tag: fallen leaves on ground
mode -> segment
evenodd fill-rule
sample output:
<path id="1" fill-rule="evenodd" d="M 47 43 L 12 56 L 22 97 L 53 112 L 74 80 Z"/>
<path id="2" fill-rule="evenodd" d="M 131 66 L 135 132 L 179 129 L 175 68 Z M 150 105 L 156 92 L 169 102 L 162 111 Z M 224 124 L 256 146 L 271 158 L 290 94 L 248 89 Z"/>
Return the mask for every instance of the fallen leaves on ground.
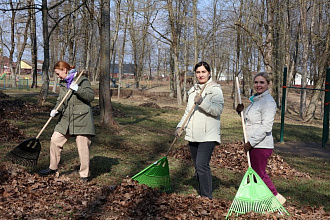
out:
<path id="1" fill-rule="evenodd" d="M 224 144 L 215 147 L 211 160 L 211 165 L 215 167 L 223 167 L 233 171 L 241 173 L 245 173 L 248 167 L 247 157 L 243 148 L 242 142 L 234 142 L 236 143 Z M 287 179 L 290 179 L 294 177 L 298 177 L 311 178 L 308 173 L 299 172 L 293 168 L 287 163 L 277 154 L 273 153 L 269 159 L 267 167 L 267 172 L 270 177 L 279 177 Z M 181 159 L 187 160 L 191 160 L 190 152 L 187 146 L 182 146 L 169 153 L 170 156 Z"/>
<path id="2" fill-rule="evenodd" d="M 23 120 L 28 121 L 32 117 L 32 113 L 48 113 L 52 110 L 50 106 L 37 106 L 19 99 L 12 98 L 0 91 L 0 99 L 1 97 L 0 104 L 0 142 L 8 142 L 10 141 L 15 142 L 19 142 L 26 138 L 24 132 L 22 131 L 16 126 L 11 123 L 10 120 Z"/>
<path id="3" fill-rule="evenodd" d="M 219 199 L 210 200 L 207 198 L 196 197 L 196 195 L 181 195 L 174 193 L 167 193 L 139 184 L 135 181 L 129 178 L 125 179 L 117 186 L 99 186 L 90 182 L 84 183 L 64 175 L 58 177 L 54 176 L 44 177 L 25 172 L 24 169 L 12 164 L 7 163 L 0 166 L 0 207 L 0 217 L 7 219 L 121 219 L 224 219 L 232 202 Z M 285 207 L 291 216 L 280 216 L 276 213 L 263 214 L 249 213 L 239 216 L 235 219 L 322 219 L 330 216 L 324 212 L 323 208 L 305 207 L 302 210 L 290 205 Z"/>
<path id="4" fill-rule="evenodd" d="M 147 107 L 160 109 L 160 106 L 157 104 L 153 102 L 146 102 L 148 103 L 143 103 L 138 106 L 144 107 Z"/>

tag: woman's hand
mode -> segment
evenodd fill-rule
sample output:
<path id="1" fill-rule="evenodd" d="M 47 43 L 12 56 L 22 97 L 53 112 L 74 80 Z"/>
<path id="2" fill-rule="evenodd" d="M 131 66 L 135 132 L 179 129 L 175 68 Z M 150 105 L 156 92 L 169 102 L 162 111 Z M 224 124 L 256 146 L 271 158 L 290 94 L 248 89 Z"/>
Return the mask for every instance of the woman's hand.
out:
<path id="1" fill-rule="evenodd" d="M 253 148 L 250 143 L 251 142 L 248 142 L 244 144 L 245 153 L 246 152 L 247 152 Z"/>
<path id="2" fill-rule="evenodd" d="M 198 105 L 200 105 L 202 103 L 203 99 L 200 94 L 197 93 L 194 99 L 194 103 Z"/>
<path id="3" fill-rule="evenodd" d="M 236 110 L 239 115 L 240 115 L 240 113 L 244 110 L 244 106 L 243 103 L 241 103 L 237 105 Z"/>
<path id="4" fill-rule="evenodd" d="M 178 137 L 176 138 L 180 137 L 183 132 L 183 128 L 182 131 L 180 127 L 178 127 L 175 132 L 175 137 Z"/>

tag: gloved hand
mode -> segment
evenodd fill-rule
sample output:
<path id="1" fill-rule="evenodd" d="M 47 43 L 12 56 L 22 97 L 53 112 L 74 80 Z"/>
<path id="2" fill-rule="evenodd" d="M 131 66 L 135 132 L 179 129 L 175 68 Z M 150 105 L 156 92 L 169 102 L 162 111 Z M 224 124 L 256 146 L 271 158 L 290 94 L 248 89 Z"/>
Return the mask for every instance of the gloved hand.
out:
<path id="1" fill-rule="evenodd" d="M 194 99 L 194 103 L 198 105 L 200 105 L 202 103 L 203 99 L 200 94 L 197 93 Z"/>
<path id="2" fill-rule="evenodd" d="M 252 149 L 253 148 L 250 143 L 251 142 L 248 142 L 244 144 L 244 146 L 245 152 L 246 152 Z"/>
<path id="3" fill-rule="evenodd" d="M 70 89 L 76 92 L 77 92 L 78 88 L 78 85 L 74 82 L 72 82 L 70 86 Z"/>
<path id="4" fill-rule="evenodd" d="M 59 111 L 57 111 L 53 109 L 52 111 L 51 109 L 50 116 L 51 117 L 55 117 L 58 112 Z"/>
<path id="5" fill-rule="evenodd" d="M 178 127 L 175 132 L 175 137 L 177 137 L 177 138 L 181 136 L 183 132 L 183 128 L 180 132 L 180 129 L 182 128 Z"/>
<path id="6" fill-rule="evenodd" d="M 244 106 L 242 102 L 241 104 L 238 104 L 236 108 L 237 113 L 240 115 L 240 113 L 244 110 Z"/>

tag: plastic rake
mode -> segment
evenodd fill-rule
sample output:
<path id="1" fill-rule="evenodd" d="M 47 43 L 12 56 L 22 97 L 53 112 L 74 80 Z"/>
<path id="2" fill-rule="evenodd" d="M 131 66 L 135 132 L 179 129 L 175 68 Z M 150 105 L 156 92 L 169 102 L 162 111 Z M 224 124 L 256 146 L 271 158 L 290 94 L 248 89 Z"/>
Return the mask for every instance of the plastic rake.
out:
<path id="1" fill-rule="evenodd" d="M 167 156 L 174 145 L 178 138 L 179 137 L 175 137 L 166 154 L 167 155 L 163 157 L 147 167 L 132 177 L 132 179 L 137 181 L 141 184 L 143 184 L 147 185 L 152 188 L 158 188 L 162 190 L 167 191 L 171 190 L 170 181 L 169 168 Z M 194 104 L 191 108 L 184 121 L 181 126 L 179 134 L 180 133 L 181 133 L 190 117 L 194 111 L 196 106 L 196 104 Z M 206 87 L 206 84 L 204 84 L 200 92 L 201 95 L 202 93 Z"/>

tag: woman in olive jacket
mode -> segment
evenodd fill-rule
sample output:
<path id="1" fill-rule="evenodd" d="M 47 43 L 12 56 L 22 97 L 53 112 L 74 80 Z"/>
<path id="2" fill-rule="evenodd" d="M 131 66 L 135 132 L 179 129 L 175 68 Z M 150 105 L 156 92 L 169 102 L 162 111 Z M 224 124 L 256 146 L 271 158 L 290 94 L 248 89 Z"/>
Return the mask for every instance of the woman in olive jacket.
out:
<path id="1" fill-rule="evenodd" d="M 50 142 L 50 164 L 49 168 L 39 172 L 39 174 L 45 176 L 51 174 L 56 173 L 61 156 L 63 146 L 71 136 L 75 137 L 80 161 L 80 169 L 79 173 L 80 177 L 83 181 L 87 181 L 89 174 L 89 148 L 91 144 L 91 137 L 95 135 L 95 131 L 91 103 L 94 99 L 94 93 L 91 87 L 90 81 L 84 76 L 80 77 L 77 83 L 74 82 L 77 76 L 77 72 L 74 68 L 64 61 L 60 61 L 55 64 L 54 70 L 60 80 L 59 86 L 60 86 L 57 102 L 54 109 L 56 108 L 71 88 L 72 92 L 63 103 L 58 110 L 52 110 L 49 116 L 54 117 L 58 114 L 59 118 Z"/>
<path id="2" fill-rule="evenodd" d="M 213 81 L 211 77 L 210 67 L 207 63 L 202 61 L 196 64 L 194 69 L 198 82 L 188 92 L 188 101 L 186 109 L 181 121 L 177 124 L 176 135 L 177 137 L 181 135 L 180 133 L 182 125 L 188 115 L 188 113 L 195 103 L 196 106 L 184 129 L 186 133 L 185 138 L 189 143 L 189 148 L 194 164 L 196 173 L 196 177 L 199 184 L 199 192 L 200 196 L 212 199 L 212 179 L 211 170 L 209 164 L 214 148 L 218 144 L 220 144 L 220 116 L 222 112 L 224 104 L 224 100 L 222 91 L 220 85 Z M 206 86 L 202 94 L 200 94 L 202 88 L 206 83 Z"/>

